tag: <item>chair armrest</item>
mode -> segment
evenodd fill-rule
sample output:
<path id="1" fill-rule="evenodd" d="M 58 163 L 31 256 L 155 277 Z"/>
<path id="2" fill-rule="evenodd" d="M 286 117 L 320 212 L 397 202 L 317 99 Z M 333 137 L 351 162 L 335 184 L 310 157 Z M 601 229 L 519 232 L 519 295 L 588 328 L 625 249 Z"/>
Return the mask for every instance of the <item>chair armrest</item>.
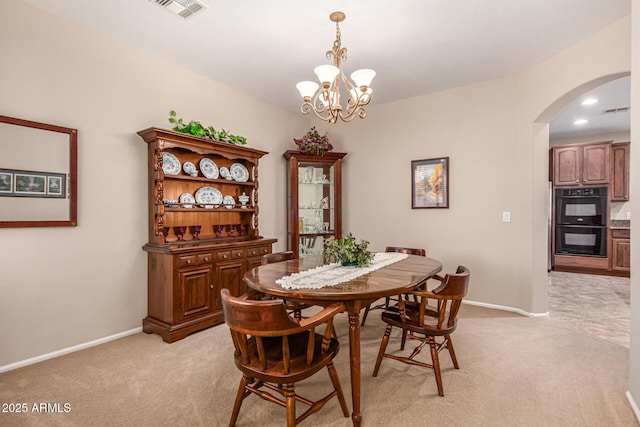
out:
<path id="1" fill-rule="evenodd" d="M 437 274 L 428 278 L 431 279 L 437 280 L 441 282 L 444 282 L 445 278 L 441 276 Z"/>
<path id="2" fill-rule="evenodd" d="M 425 298 L 442 299 L 443 297 L 430 291 L 426 290 L 414 290 L 416 291 L 412 291 L 408 294 L 413 295 L 414 295 L 418 297 Z"/>
<path id="3" fill-rule="evenodd" d="M 332 318 L 337 314 L 343 312 L 345 308 L 344 304 L 340 303 L 336 303 L 326 307 L 322 310 L 314 315 L 308 318 L 304 319 L 300 322 L 300 329 L 306 330 L 317 326 L 326 322 Z"/>

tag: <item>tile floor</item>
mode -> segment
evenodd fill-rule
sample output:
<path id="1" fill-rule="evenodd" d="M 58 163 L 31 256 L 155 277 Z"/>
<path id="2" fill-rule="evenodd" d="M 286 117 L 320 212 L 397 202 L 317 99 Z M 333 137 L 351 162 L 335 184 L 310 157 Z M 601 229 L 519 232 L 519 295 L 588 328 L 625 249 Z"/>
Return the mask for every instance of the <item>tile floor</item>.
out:
<path id="1" fill-rule="evenodd" d="M 568 327 L 582 332 L 595 335 L 622 346 L 629 347 L 630 316 L 630 279 L 618 277 L 559 272 L 552 271 L 548 275 L 548 304 L 549 318 L 554 321 L 559 321 Z"/>

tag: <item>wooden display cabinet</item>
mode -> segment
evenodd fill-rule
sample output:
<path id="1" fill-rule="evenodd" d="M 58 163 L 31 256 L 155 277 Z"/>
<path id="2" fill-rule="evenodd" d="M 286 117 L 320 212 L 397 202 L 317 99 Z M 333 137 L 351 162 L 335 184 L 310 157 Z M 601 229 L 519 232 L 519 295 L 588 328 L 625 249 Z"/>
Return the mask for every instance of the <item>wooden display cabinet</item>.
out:
<path id="1" fill-rule="evenodd" d="M 295 150 L 289 150 L 282 155 L 288 160 L 287 171 L 288 218 L 287 223 L 288 247 L 297 257 L 316 256 L 321 256 L 325 239 L 334 236 L 338 238 L 342 236 L 342 162 L 347 153 L 328 152 L 323 155 L 306 154 Z"/>
<path id="2" fill-rule="evenodd" d="M 220 294 L 221 288 L 227 288 L 236 296 L 245 292 L 242 279 L 246 271 L 260 264 L 261 256 L 271 252 L 275 239 L 264 239 L 258 234 L 258 161 L 267 152 L 156 128 L 148 128 L 138 133 L 148 145 L 148 242 L 143 248 L 148 254 L 148 315 L 143 321 L 143 332 L 159 334 L 167 343 L 179 340 L 194 332 L 223 322 Z M 205 158 L 212 160 L 220 170 L 239 163 L 250 173 L 245 182 L 241 174 L 234 179 L 226 179 L 221 176 L 210 178 L 204 177 L 200 168 L 200 161 Z M 227 203 L 210 203 L 211 199 L 199 197 L 195 202 L 179 198 L 184 194 L 194 196 L 202 187 L 211 187 L 225 196 L 231 196 L 234 200 L 227 199 Z M 169 174 L 163 171 L 163 153 L 170 153 L 180 162 L 180 171 Z M 199 172 L 194 177 L 182 169 L 186 162 L 192 163 Z M 250 198 L 246 204 L 240 203 L 239 197 L 244 194 Z"/>

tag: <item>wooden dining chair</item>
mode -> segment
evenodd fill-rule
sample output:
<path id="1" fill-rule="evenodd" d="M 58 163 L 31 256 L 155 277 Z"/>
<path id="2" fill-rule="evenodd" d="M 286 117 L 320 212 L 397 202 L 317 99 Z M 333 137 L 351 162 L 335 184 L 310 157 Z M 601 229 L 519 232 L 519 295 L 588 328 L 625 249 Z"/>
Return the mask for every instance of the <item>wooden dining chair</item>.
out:
<path id="1" fill-rule="evenodd" d="M 409 248 L 403 247 L 387 246 L 384 252 L 393 252 L 414 255 L 422 256 L 426 257 L 426 251 L 423 249 Z M 389 307 L 392 300 L 392 297 L 386 297 L 384 303 L 373 306 L 370 304 L 366 307 L 361 322 L 361 326 L 364 326 L 368 315 L 371 310 L 380 309 L 385 309 Z M 421 288 L 423 284 L 422 284 L 417 288 Z"/>
<path id="2" fill-rule="evenodd" d="M 266 254 L 261 257 L 261 265 L 266 265 L 272 263 L 281 262 L 295 259 L 294 251 L 283 251 L 274 253 Z M 285 300 L 286 308 L 291 311 L 296 319 L 301 320 L 302 318 L 302 310 L 310 307 L 310 305 L 291 300 Z"/>
<path id="3" fill-rule="evenodd" d="M 459 266 L 454 274 L 448 274 L 443 278 L 439 276 L 434 276 L 443 283 L 431 292 L 425 289 L 409 292 L 418 298 L 418 302 L 400 299 L 398 306 L 390 307 L 382 313 L 382 319 L 387 325 L 381 343 L 374 370 L 372 376 L 377 377 L 383 358 L 391 358 L 407 364 L 430 368 L 434 370 L 439 395 L 444 396 L 438 355 L 441 350 L 448 349 L 451 358 L 455 369 L 459 368 L 451 337 L 457 326 L 457 316 L 461 303 L 467 292 L 470 274 L 469 270 L 463 266 Z M 402 329 L 401 350 L 404 350 L 407 336 L 420 342 L 409 356 L 385 353 L 393 326 Z M 431 356 L 431 365 L 415 359 L 425 345 L 429 345 Z"/>
<path id="4" fill-rule="evenodd" d="M 237 420 L 241 406 L 245 399 L 252 394 L 286 408 L 287 427 L 292 427 L 319 410 L 332 398 L 337 396 L 340 406 L 345 417 L 349 415 L 342 389 L 333 361 L 339 350 L 339 342 L 332 337 L 333 317 L 345 309 L 342 303 L 333 303 L 311 317 L 298 321 L 288 315 L 283 300 L 261 300 L 262 294 L 256 291 L 252 291 L 240 297 L 232 297 L 226 288 L 221 290 L 224 319 L 230 330 L 235 350 L 234 355 L 235 365 L 243 374 L 236 397 L 229 425 L 234 426 Z M 296 391 L 295 384 L 313 375 L 324 367 L 327 368 L 333 389 L 329 394 L 314 401 L 300 396 Z M 296 417 L 296 401 L 310 406 L 302 414 Z M 316 327 L 327 324 L 322 335 L 316 332 Z M 255 420 L 250 424 L 259 424 L 259 420 Z"/>

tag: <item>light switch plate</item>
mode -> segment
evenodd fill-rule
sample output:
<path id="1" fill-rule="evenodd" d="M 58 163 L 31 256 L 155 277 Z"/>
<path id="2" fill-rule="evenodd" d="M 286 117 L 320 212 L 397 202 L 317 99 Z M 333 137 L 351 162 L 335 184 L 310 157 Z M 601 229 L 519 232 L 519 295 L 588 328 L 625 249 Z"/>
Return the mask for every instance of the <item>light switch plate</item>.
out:
<path id="1" fill-rule="evenodd" d="M 510 211 L 504 211 L 502 214 L 502 218 L 503 222 L 507 223 L 510 222 Z"/>

